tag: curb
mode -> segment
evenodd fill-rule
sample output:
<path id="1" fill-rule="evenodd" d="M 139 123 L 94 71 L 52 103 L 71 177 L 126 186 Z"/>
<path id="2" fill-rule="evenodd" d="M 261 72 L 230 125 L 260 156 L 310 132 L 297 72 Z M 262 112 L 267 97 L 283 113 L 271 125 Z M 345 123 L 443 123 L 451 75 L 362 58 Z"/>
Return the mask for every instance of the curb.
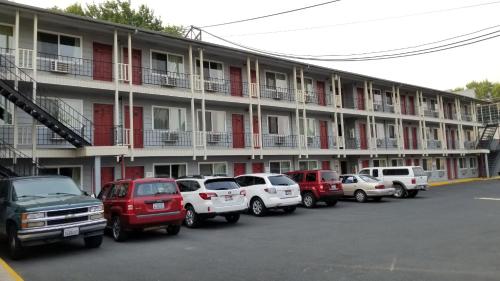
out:
<path id="1" fill-rule="evenodd" d="M 2 259 L 0 257 L 0 280 L 5 281 L 24 281 L 20 275 Z"/>
<path id="2" fill-rule="evenodd" d="M 429 187 L 436 187 L 450 185 L 462 183 L 474 182 L 483 181 L 500 180 L 500 177 L 498 176 L 494 177 L 488 178 L 473 178 L 461 179 L 449 181 L 435 182 L 429 183 Z"/>

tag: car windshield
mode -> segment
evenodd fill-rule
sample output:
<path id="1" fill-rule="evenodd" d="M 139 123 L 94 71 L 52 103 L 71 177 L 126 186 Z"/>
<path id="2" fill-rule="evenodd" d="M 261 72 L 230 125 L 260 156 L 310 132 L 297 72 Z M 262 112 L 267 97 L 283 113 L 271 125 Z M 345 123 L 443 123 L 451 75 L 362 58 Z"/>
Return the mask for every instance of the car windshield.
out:
<path id="1" fill-rule="evenodd" d="M 376 183 L 380 181 L 376 178 L 371 176 L 365 175 L 359 175 L 359 178 L 366 182 L 372 183 Z"/>
<path id="2" fill-rule="evenodd" d="M 136 183 L 135 186 L 135 195 L 138 196 L 148 196 L 160 194 L 176 194 L 177 192 L 177 187 L 175 182 L 148 182 L 146 183 Z"/>
<path id="3" fill-rule="evenodd" d="M 422 169 L 424 168 L 418 167 L 413 167 L 413 172 L 415 176 L 426 176 L 426 174 L 424 170 Z"/>
<path id="4" fill-rule="evenodd" d="M 295 182 L 286 176 L 282 175 L 278 175 L 276 176 L 271 176 L 270 175 L 269 180 L 272 185 L 281 186 L 288 186 L 296 184 Z"/>
<path id="5" fill-rule="evenodd" d="M 325 182 L 332 181 L 338 181 L 339 179 L 339 178 L 338 174 L 334 171 L 323 171 L 321 172 L 320 173 L 321 177 L 321 181 Z"/>
<path id="6" fill-rule="evenodd" d="M 30 199 L 38 197 L 45 197 L 57 195 L 63 195 L 74 196 L 83 195 L 82 191 L 78 188 L 72 179 L 64 177 L 56 177 L 54 178 L 34 178 L 22 179 L 13 181 L 14 193 L 13 199 L 14 201 L 26 199 Z"/>
<path id="7" fill-rule="evenodd" d="M 208 190 L 221 190 L 238 189 L 239 187 L 235 180 L 231 179 L 214 179 L 210 180 L 205 181 L 205 188 Z"/>

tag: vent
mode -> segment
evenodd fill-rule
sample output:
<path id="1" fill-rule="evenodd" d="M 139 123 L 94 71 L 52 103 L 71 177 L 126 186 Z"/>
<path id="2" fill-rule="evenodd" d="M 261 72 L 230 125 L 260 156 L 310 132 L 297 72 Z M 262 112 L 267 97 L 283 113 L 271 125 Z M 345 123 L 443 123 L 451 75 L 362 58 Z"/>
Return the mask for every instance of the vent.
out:
<path id="1" fill-rule="evenodd" d="M 222 138 L 222 133 L 217 133 L 209 132 L 207 136 L 207 142 L 212 143 L 216 143 L 221 142 Z"/>
<path id="2" fill-rule="evenodd" d="M 160 85 L 166 87 L 176 87 L 177 85 L 177 78 L 168 76 L 166 75 L 162 75 L 160 78 Z"/>
<path id="3" fill-rule="evenodd" d="M 162 134 L 162 138 L 163 142 L 177 142 L 179 138 L 179 136 L 178 132 L 165 132 Z"/>
<path id="4" fill-rule="evenodd" d="M 69 69 L 70 67 L 69 63 L 63 62 L 56 60 L 51 60 L 50 65 L 50 71 L 60 73 L 69 73 Z"/>

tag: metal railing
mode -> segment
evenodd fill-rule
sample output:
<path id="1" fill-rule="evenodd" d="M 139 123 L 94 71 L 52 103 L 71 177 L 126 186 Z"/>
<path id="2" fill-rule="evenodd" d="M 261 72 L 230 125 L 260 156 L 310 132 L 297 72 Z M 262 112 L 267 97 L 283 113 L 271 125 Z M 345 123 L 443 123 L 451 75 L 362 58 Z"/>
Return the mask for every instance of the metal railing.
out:
<path id="1" fill-rule="evenodd" d="M 273 100 L 282 101 L 286 101 L 291 102 L 295 101 L 294 90 L 289 88 L 284 88 L 265 85 L 261 84 L 260 87 L 260 92 L 261 98 L 271 99 Z"/>
<path id="2" fill-rule="evenodd" d="M 442 148 L 442 144 L 440 140 L 427 140 L 427 149 L 440 149 Z"/>
<path id="3" fill-rule="evenodd" d="M 466 141 L 468 140 L 464 141 L 464 148 L 467 149 L 475 149 L 476 145 L 476 142 L 474 141 Z"/>
<path id="4" fill-rule="evenodd" d="M 500 122 L 500 102 L 496 103 L 493 103 L 481 105 L 478 105 L 477 108 L 476 112 L 477 116 L 477 121 L 483 124 L 499 124 Z"/>
<path id="5" fill-rule="evenodd" d="M 14 148 L 13 146 L 1 139 L 0 140 L 0 166 L 4 169 L 9 169 L 8 173 L 12 172 L 11 176 L 12 175 L 24 176 L 37 175 L 38 169 L 42 168 L 37 161 L 34 161 L 31 156 L 27 155 L 20 151 Z"/>
<path id="6" fill-rule="evenodd" d="M 424 116 L 429 117 L 438 118 L 439 116 L 439 112 L 432 110 L 424 110 Z"/>
<path id="7" fill-rule="evenodd" d="M 388 139 L 378 139 L 376 140 L 377 148 L 380 149 L 396 149 L 398 148 L 397 141 L 396 139 L 392 139 L 386 138 Z"/>
<path id="8" fill-rule="evenodd" d="M 266 148 L 270 148 L 268 147 L 274 148 L 281 147 L 294 148 L 298 147 L 297 135 L 291 135 L 269 134 L 263 134 L 263 147 Z"/>

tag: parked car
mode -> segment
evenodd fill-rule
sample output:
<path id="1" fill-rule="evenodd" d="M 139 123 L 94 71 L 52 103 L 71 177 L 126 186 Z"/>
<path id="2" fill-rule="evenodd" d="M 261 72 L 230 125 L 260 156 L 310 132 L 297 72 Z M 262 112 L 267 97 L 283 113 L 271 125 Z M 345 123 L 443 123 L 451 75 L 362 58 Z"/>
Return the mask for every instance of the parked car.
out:
<path id="1" fill-rule="evenodd" d="M 367 198 L 371 198 L 375 201 L 380 201 L 384 197 L 391 196 L 395 194 L 395 189 L 391 187 L 386 187 L 383 182 L 373 177 L 368 175 L 363 175 L 347 174 L 340 177 L 343 185 L 344 193 L 344 197 L 354 197 L 357 201 L 361 203 L 365 202 L 369 199 Z"/>
<path id="2" fill-rule="evenodd" d="M 183 207 L 183 200 L 176 183 L 174 179 L 156 178 L 150 178 L 146 179 L 133 179 L 121 180 L 105 184 L 98 197 L 103 201 L 104 207 L 104 214 L 115 241 L 125 241 L 130 230 L 149 230 L 165 228 L 167 233 L 171 235 L 177 235 L 180 230 L 182 222 L 185 218 L 186 212 Z"/>
<path id="3" fill-rule="evenodd" d="M 55 242 L 67 239 L 83 238 L 87 248 L 98 248 L 101 244 L 106 222 L 103 216 L 103 206 L 100 201 L 89 196 L 82 192 L 70 178 L 61 176 L 33 176 L 31 177 L 17 177 L 0 180 L 0 233 L 7 236 L 9 254 L 14 259 L 22 258 L 25 253 L 25 247 L 35 245 Z"/>
<path id="4" fill-rule="evenodd" d="M 214 177 L 196 176 L 182 178 L 177 180 L 180 189 L 184 200 L 184 204 L 186 211 L 185 225 L 192 228 L 198 226 L 203 220 L 220 216 L 224 216 L 227 222 L 233 224 L 239 221 L 241 211 L 245 210 L 247 205 L 246 200 L 245 191 L 240 189 L 240 187 L 233 178 L 227 177 Z"/>
<path id="5" fill-rule="evenodd" d="M 300 189 L 298 184 L 285 175 L 268 173 L 257 173 L 255 174 L 248 174 L 239 176 L 235 178 L 236 182 L 245 190 L 248 200 L 248 208 L 251 213 L 256 216 L 262 216 L 266 214 L 269 209 L 283 209 L 285 212 L 290 213 L 294 212 L 297 206 L 301 201 Z"/>
<path id="6" fill-rule="evenodd" d="M 394 196 L 398 198 L 403 198 L 408 197 L 412 198 L 416 196 L 420 190 L 426 190 L 428 186 L 428 179 L 427 175 L 421 167 L 417 166 L 402 166 L 400 167 L 377 167 L 365 168 L 359 171 L 359 175 L 369 175 L 383 181 L 384 185 L 395 188 L 395 192 Z"/>
<path id="7" fill-rule="evenodd" d="M 330 206 L 334 206 L 343 195 L 342 184 L 339 180 L 337 172 L 329 170 L 301 170 L 299 171 L 294 171 L 286 173 L 293 180 L 298 183 L 301 191 L 302 203 L 306 208 L 311 208 L 315 207 L 318 201 L 322 201 Z"/>

